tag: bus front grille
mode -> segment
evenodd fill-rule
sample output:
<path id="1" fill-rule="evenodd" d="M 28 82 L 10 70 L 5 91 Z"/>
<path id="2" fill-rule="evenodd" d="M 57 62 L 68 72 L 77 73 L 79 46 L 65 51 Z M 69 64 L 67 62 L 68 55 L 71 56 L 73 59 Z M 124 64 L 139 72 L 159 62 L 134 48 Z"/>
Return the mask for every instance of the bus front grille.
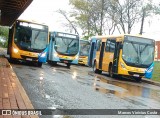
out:
<path id="1" fill-rule="evenodd" d="M 26 60 L 27 58 L 31 58 L 33 61 L 37 61 L 38 59 L 38 57 L 33 57 L 21 55 L 22 58 Z"/>
<path id="2" fill-rule="evenodd" d="M 129 74 L 131 75 L 135 75 L 135 74 L 140 76 L 144 76 L 144 73 L 140 73 L 128 71 Z"/>

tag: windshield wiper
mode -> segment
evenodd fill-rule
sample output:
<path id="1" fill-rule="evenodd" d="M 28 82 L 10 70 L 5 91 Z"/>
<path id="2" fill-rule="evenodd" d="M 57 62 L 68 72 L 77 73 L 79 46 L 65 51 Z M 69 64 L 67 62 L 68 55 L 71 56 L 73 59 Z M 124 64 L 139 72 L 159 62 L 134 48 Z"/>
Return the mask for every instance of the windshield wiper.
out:
<path id="1" fill-rule="evenodd" d="M 140 50 L 140 56 L 141 54 L 144 50 L 145 50 L 148 45 L 147 43 L 144 48 Z"/>
<path id="2" fill-rule="evenodd" d="M 140 64 L 142 61 L 140 57 L 141 57 L 141 52 L 138 51 L 138 47 L 137 49 L 132 41 L 129 43 L 131 43 L 135 50 L 137 54 L 137 64 Z M 140 45 L 138 44 L 137 44 L 138 46 Z M 140 54 L 139 55 L 139 53 L 140 53 Z"/>
<path id="3" fill-rule="evenodd" d="M 34 44 L 35 42 L 35 41 L 39 35 L 40 34 L 40 30 L 39 30 L 34 39 Z"/>

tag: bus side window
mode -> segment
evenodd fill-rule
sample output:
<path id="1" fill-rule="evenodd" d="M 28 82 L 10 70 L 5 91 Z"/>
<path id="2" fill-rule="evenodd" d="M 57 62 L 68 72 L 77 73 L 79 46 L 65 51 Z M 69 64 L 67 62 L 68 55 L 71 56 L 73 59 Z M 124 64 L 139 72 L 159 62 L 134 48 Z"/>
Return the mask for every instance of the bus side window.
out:
<path id="1" fill-rule="evenodd" d="M 107 39 L 106 44 L 106 52 L 114 52 L 115 50 L 115 46 L 116 40 L 114 39 Z"/>
<path id="2" fill-rule="evenodd" d="M 114 52 L 115 50 L 115 46 L 116 40 L 111 40 L 110 45 L 110 52 Z"/>
<path id="3" fill-rule="evenodd" d="M 97 40 L 97 44 L 96 48 L 97 46 L 97 51 L 100 51 L 101 41 L 99 40 Z"/>
<path id="4" fill-rule="evenodd" d="M 105 51 L 108 52 L 110 51 L 110 39 L 107 39 L 106 44 L 106 46 Z"/>

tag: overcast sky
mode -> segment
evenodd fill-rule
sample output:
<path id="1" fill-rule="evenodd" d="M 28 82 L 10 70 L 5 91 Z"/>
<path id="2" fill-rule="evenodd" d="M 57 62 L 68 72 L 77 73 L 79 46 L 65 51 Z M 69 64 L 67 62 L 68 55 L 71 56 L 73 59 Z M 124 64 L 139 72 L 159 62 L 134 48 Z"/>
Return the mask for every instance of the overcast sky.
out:
<path id="1" fill-rule="evenodd" d="M 62 31 L 66 32 L 66 30 L 64 26 L 64 23 L 67 22 L 62 15 L 56 12 L 57 10 L 61 9 L 67 11 L 68 11 L 72 8 L 71 7 L 69 4 L 69 0 L 33 0 L 33 1 L 30 5 L 22 14 L 19 18 L 19 19 L 35 21 L 40 23 L 44 23 L 48 25 L 51 31 L 55 30 L 56 31 Z M 144 35 L 146 35 L 148 37 L 155 38 L 153 39 L 160 40 L 160 16 L 153 17 L 149 18 L 145 21 L 144 28 Z M 135 31 L 131 32 L 135 34 L 139 32 L 140 26 L 140 25 L 134 27 L 134 30 Z M 159 3 L 159 0 L 153 0 L 155 1 Z"/>
<path id="2" fill-rule="evenodd" d="M 69 4 L 69 0 L 33 0 L 33 1 L 30 5 L 22 14 L 19 18 L 20 19 L 26 20 L 35 21 L 39 23 L 44 23 L 48 25 L 49 25 L 50 30 L 59 30 L 57 31 L 61 30 L 62 32 L 63 28 L 63 22 L 67 22 L 66 21 L 62 15 L 56 12 L 56 11 L 60 9 L 64 10 L 69 11 L 70 7 Z"/>

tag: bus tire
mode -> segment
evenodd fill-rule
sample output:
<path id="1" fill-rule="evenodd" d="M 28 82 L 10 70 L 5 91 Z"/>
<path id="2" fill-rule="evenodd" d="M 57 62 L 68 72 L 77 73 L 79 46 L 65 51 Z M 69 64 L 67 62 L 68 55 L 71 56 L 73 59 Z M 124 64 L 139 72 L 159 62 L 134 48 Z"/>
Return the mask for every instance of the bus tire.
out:
<path id="1" fill-rule="evenodd" d="M 53 60 L 52 65 L 56 66 L 58 64 L 56 63 L 58 62 L 54 61 Z"/>
<path id="2" fill-rule="evenodd" d="M 115 77 L 112 71 L 112 64 L 109 65 L 109 69 L 108 73 L 109 71 L 109 75 L 112 79 L 113 78 Z"/>
<path id="3" fill-rule="evenodd" d="M 137 77 L 135 78 L 136 82 L 141 82 L 142 78 L 141 77 Z"/>
<path id="4" fill-rule="evenodd" d="M 19 61 L 15 59 L 10 57 L 9 60 L 9 62 L 13 64 L 17 64 L 18 62 Z"/>
<path id="5" fill-rule="evenodd" d="M 69 63 L 67 63 L 67 68 L 71 69 L 70 68 L 71 64 Z"/>
<path id="6" fill-rule="evenodd" d="M 51 65 L 51 61 L 50 60 L 46 61 L 49 62 L 47 63 Z"/>
<path id="7" fill-rule="evenodd" d="M 42 67 L 42 62 L 39 62 L 37 63 L 38 67 Z"/>
<path id="8" fill-rule="evenodd" d="M 102 70 L 97 69 L 96 66 L 96 62 L 95 60 L 93 67 L 93 71 L 96 73 L 101 74 L 102 72 Z"/>

